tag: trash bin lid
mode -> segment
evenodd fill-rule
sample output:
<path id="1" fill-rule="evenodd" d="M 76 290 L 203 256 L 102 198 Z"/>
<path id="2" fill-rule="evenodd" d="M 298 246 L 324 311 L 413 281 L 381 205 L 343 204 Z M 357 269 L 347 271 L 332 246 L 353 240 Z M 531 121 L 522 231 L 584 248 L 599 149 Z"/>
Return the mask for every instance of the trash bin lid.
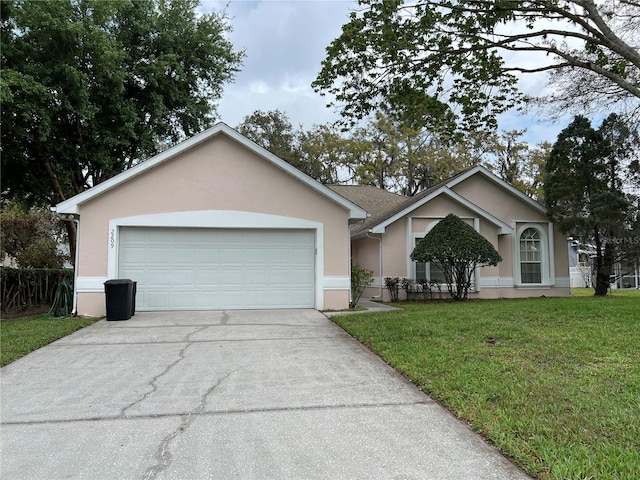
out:
<path id="1" fill-rule="evenodd" d="M 134 282 L 130 279 L 111 279 L 104 282 L 104 285 L 115 285 L 130 284 Z"/>

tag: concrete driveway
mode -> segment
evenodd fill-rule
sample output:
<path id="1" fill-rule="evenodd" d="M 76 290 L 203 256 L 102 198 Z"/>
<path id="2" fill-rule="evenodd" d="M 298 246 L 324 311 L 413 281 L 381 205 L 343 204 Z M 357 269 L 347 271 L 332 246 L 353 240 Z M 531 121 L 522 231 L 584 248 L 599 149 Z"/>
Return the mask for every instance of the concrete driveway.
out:
<path id="1" fill-rule="evenodd" d="M 1 479 L 448 479 L 518 479 L 527 477 L 469 429 L 318 312 L 310 310 L 281 311 L 185 312 L 140 313 L 127 322 L 101 321 L 37 351 L 1 369 Z"/>

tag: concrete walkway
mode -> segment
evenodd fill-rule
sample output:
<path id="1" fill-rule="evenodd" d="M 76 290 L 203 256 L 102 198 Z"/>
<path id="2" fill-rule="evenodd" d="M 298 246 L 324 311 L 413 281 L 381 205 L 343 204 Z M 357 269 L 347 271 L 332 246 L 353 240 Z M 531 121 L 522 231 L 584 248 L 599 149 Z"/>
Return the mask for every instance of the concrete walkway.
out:
<path id="1" fill-rule="evenodd" d="M 361 299 L 356 306 L 364 308 L 367 310 L 354 310 L 336 311 L 324 312 L 329 317 L 359 314 L 363 313 L 380 312 L 401 310 L 397 308 L 392 306 L 386 305 L 382 303 L 370 300 L 363 300 Z"/>
<path id="2" fill-rule="evenodd" d="M 277 311 L 140 313 L 125 323 L 101 321 L 39 350 L 1 369 L 1 479 L 385 479 L 522 479 L 526 476 L 484 441 L 321 314 L 311 310 Z"/>

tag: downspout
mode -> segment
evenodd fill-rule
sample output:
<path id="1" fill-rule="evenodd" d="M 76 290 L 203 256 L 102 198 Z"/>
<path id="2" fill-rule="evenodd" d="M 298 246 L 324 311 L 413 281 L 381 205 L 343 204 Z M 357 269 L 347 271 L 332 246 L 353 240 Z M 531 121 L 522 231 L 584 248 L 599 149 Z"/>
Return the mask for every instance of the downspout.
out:
<path id="1" fill-rule="evenodd" d="M 348 246 L 349 268 L 349 292 L 348 294 L 349 304 L 350 309 L 352 304 L 353 298 L 352 269 L 353 263 L 352 252 L 352 248 L 350 234 L 350 228 L 351 227 L 347 226 L 347 235 L 349 239 Z"/>
<path id="2" fill-rule="evenodd" d="M 370 298 L 375 299 L 382 299 L 383 293 L 383 289 L 382 285 L 383 281 L 382 264 L 382 241 L 380 237 L 375 237 L 371 236 L 371 229 L 367 233 L 367 237 L 369 238 L 378 240 L 379 244 L 379 294 Z"/>
<path id="3" fill-rule="evenodd" d="M 77 290 L 78 268 L 79 254 L 80 242 L 79 244 L 80 236 L 79 217 L 75 214 L 71 220 L 75 224 L 76 230 L 76 245 L 74 257 L 74 271 L 73 294 L 73 303 L 71 315 L 75 318 L 77 315 L 77 296 L 78 298 Z"/>
<path id="4" fill-rule="evenodd" d="M 70 221 L 75 224 L 76 238 L 76 247 L 74 257 L 74 267 L 73 290 L 72 316 L 77 316 L 77 285 L 78 271 L 79 249 L 80 230 L 79 223 L 79 216 L 76 214 L 59 214 L 61 219 L 65 221 Z"/>

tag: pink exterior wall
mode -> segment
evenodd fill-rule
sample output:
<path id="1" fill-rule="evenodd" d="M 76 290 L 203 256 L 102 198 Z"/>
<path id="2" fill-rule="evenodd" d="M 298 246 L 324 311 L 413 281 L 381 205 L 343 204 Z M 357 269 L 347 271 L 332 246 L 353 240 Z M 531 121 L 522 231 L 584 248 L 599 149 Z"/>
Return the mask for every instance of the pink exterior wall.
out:
<path id="1" fill-rule="evenodd" d="M 318 222 L 324 224 L 324 276 L 349 279 L 349 246 L 348 211 L 334 202 L 224 135 L 218 135 L 204 143 L 139 175 L 82 205 L 80 209 L 79 277 L 106 277 L 109 239 L 109 219 L 162 213 L 213 210 L 243 211 L 290 217 Z M 104 315 L 104 296 L 100 294 L 80 293 L 78 300 L 79 314 Z M 326 308 L 344 308 L 348 307 L 349 287 L 326 291 Z"/>
<path id="2" fill-rule="evenodd" d="M 547 222 L 548 220 L 545 214 L 540 212 L 511 193 L 501 187 L 481 174 L 477 174 L 452 187 L 452 190 L 484 210 L 508 224 L 514 220 L 519 220 Z"/>
<path id="3" fill-rule="evenodd" d="M 378 298 L 380 294 L 381 279 L 379 274 L 380 254 L 380 242 L 377 238 L 380 238 L 380 235 L 371 235 L 375 238 L 365 237 L 352 241 L 352 262 L 374 272 L 374 280 L 371 286 L 366 287 L 361 298 Z"/>

